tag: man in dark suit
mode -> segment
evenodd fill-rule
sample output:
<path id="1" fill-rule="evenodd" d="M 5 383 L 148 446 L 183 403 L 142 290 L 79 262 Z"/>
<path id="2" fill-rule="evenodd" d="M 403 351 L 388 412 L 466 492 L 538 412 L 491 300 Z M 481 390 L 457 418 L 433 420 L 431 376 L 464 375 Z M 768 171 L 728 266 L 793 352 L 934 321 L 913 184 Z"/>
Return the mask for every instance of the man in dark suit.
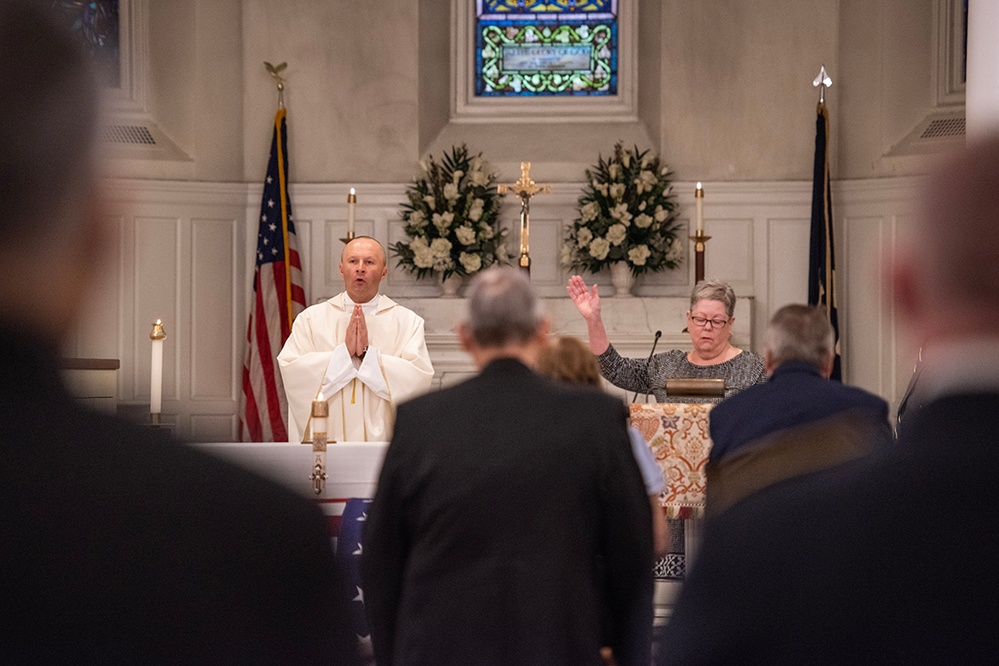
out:
<path id="1" fill-rule="evenodd" d="M 864 390 L 829 380 L 834 360 L 834 331 L 825 313 L 819 308 L 797 304 L 781 307 L 772 317 L 765 335 L 764 362 L 769 381 L 756 385 L 718 404 L 710 414 L 711 449 L 707 469 L 707 514 L 713 516 L 748 494 L 780 480 L 854 459 L 893 442 L 894 436 L 888 421 L 888 406 L 884 400 Z"/>
<path id="2" fill-rule="evenodd" d="M 364 532 L 364 594 L 378 666 L 397 664 L 601 664 L 600 646 L 609 645 L 621 665 L 649 663 L 652 619 L 652 551 L 650 506 L 628 440 L 625 405 L 597 390 L 557 385 L 529 369 L 545 341 L 548 324 L 524 272 L 507 266 L 482 272 L 469 286 L 469 318 L 459 326 L 459 338 L 482 374 L 457 386 L 402 404 Z"/>
<path id="3" fill-rule="evenodd" d="M 59 374 L 58 350 L 73 326 L 104 253 L 113 218 L 103 212 L 95 157 L 98 89 L 82 46 L 55 17 L 51 1 L 5 0 L 0 5 L 0 88 L 8 92 L 0 97 L 0 264 L 5 272 L 0 284 L 0 595 L 0 661 L 7 663 L 314 663 L 349 662 L 351 645 L 338 645 L 337 627 L 345 624 L 335 608 L 333 559 L 327 527 L 321 513 L 307 499 L 179 444 L 164 435 L 85 409 L 69 395 Z"/>
<path id="4" fill-rule="evenodd" d="M 999 537 L 999 340 L 999 135 L 971 139 L 966 149 L 947 159 L 924 184 L 917 219 L 901 237 L 887 272 L 894 309 L 913 335 L 910 343 L 923 345 L 923 369 L 919 384 L 919 408 L 906 417 L 896 446 L 889 451 L 774 486 L 738 504 L 706 527 L 705 538 L 664 637 L 663 663 L 686 664 L 734 663 L 995 663 L 999 651 Z"/>

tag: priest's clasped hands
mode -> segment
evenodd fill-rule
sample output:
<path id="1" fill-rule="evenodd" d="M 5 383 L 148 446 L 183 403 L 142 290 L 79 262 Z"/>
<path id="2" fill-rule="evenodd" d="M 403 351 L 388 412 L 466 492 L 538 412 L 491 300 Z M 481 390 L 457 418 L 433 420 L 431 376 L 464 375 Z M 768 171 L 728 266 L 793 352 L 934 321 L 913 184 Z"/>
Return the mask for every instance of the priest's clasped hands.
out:
<path id="1" fill-rule="evenodd" d="M 368 346 L 368 335 L 365 319 L 361 305 L 355 304 L 345 335 L 345 345 L 348 352 L 352 357 L 363 358 Z"/>

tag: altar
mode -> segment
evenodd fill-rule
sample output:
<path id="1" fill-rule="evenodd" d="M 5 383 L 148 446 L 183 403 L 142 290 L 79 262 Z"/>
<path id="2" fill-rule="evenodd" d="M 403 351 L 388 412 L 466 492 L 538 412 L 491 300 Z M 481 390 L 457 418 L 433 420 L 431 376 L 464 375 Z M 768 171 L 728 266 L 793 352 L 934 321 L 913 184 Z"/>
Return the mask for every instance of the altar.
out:
<path id="1" fill-rule="evenodd" d="M 700 536 L 705 494 L 705 467 L 710 447 L 707 425 L 711 405 L 635 404 L 631 408 L 633 422 L 650 446 L 667 482 L 667 489 L 661 497 L 661 505 L 668 516 L 682 521 L 682 553 L 661 560 L 656 564 L 655 619 L 657 624 L 663 624 L 668 620 L 682 581 L 683 571 L 695 555 Z M 316 503 L 327 517 L 332 537 L 340 537 L 345 511 L 363 512 L 364 506 L 359 501 L 373 498 L 388 442 L 348 442 L 332 443 L 327 446 L 325 465 L 326 478 L 317 491 L 313 475 L 315 455 L 311 446 L 284 442 L 271 443 L 204 443 L 193 446 L 248 469 L 285 486 Z M 351 532 L 351 539 L 360 542 L 360 533 Z"/>
<path id="2" fill-rule="evenodd" d="M 319 505 L 327 517 L 332 535 L 339 534 L 341 517 L 350 498 L 373 498 L 381 466 L 388 446 L 388 442 L 341 442 L 328 445 L 325 464 L 326 480 L 321 484 L 319 493 L 312 478 L 315 456 L 311 446 L 284 442 L 261 443 L 209 443 L 193 444 L 194 447 L 248 469 L 289 488 Z"/>

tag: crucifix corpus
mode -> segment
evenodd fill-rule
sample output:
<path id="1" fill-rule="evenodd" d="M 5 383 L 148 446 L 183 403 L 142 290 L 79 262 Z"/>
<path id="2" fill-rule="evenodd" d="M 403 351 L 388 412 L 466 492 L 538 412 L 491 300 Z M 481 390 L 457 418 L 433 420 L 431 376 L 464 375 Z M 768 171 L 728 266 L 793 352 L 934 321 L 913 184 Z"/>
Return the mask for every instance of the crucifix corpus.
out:
<path id="1" fill-rule="evenodd" d="M 499 184 L 496 191 L 502 195 L 512 193 L 518 196 L 521 201 L 520 230 L 520 252 L 518 265 L 529 273 L 530 269 L 529 242 L 529 226 L 530 200 L 534 195 L 552 193 L 552 185 L 538 185 L 530 177 L 531 162 L 521 162 L 521 178 L 514 184 Z"/>

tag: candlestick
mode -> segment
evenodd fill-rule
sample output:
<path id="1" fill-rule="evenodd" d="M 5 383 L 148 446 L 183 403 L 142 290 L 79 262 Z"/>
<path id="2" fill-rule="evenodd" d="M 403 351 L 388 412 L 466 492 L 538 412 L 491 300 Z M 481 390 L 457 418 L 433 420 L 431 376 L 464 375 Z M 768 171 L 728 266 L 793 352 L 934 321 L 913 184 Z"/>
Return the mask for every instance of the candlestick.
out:
<path id="1" fill-rule="evenodd" d="M 703 235 L 703 205 L 704 191 L 700 182 L 696 184 L 695 194 L 696 214 L 696 234 L 699 236 Z"/>
<path id="2" fill-rule="evenodd" d="M 151 421 L 159 424 L 162 402 L 163 347 L 166 336 L 161 320 L 157 319 L 153 326 L 150 336 L 152 349 L 151 354 L 150 404 Z"/>
<path id="3" fill-rule="evenodd" d="M 350 190 L 347 201 L 348 201 L 348 231 L 347 235 L 350 240 L 355 237 L 355 221 L 356 195 L 355 188 L 350 188 Z"/>
<path id="4" fill-rule="evenodd" d="M 313 445 L 322 444 L 325 451 L 325 444 L 328 440 L 327 429 L 327 423 L 329 411 L 329 405 L 327 401 L 323 400 L 313 400 L 311 408 L 311 421 L 310 426 Z"/>

